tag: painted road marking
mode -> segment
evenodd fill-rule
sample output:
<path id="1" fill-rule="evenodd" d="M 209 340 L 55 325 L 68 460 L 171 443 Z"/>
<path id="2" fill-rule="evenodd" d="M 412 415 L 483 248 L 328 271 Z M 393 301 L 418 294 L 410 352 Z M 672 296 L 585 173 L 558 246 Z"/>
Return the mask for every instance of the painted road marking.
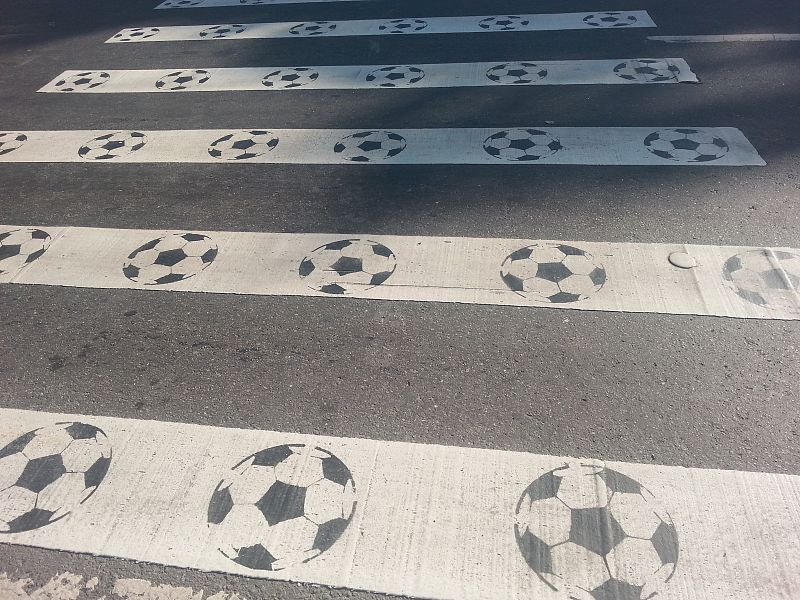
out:
<path id="1" fill-rule="evenodd" d="M 695 166 L 741 166 L 766 164 L 739 129 L 719 127 L 530 127 L 365 130 L 321 129 L 173 130 L 137 131 L 80 130 L 0 132 L 0 162 L 32 162 L 229 163 L 343 164 L 482 164 L 527 166 L 553 164 Z"/>
<path id="2" fill-rule="evenodd" d="M 0 248 L 10 248 L 0 254 L 0 282 L 78 287 L 267 295 L 342 297 L 616 311 L 706 315 L 768 319 L 800 319 L 800 250 L 788 249 L 662 244 L 645 244 L 367 235 L 210 232 L 174 232 L 116 229 L 0 226 Z M 674 266 L 668 259 L 675 251 L 686 252 L 698 266 L 686 269 Z"/>
<path id="3" fill-rule="evenodd" d="M 186 424 L 0 409 L 0 446 L 7 462 L 31 463 L 26 454 L 48 452 L 29 431 L 78 423 L 102 430 L 114 447 L 114 460 L 97 494 L 64 520 L 20 533 L 2 534 L 3 542 L 130 559 L 165 565 L 435 599 L 554 598 L 581 590 L 581 598 L 643 597 L 793 600 L 800 580 L 800 476 L 713 470 L 533 455 L 525 453 L 212 427 Z M 11 475 L 0 503 L 4 516 L 26 515 L 39 493 Z M 61 455 L 55 453 L 39 471 L 40 478 L 52 475 Z"/>
<path id="4" fill-rule="evenodd" d="M 731 42 L 779 42 L 800 41 L 800 34 L 725 34 L 723 35 L 705 35 L 683 36 L 648 36 L 648 40 L 670 43 L 708 43 Z"/>
<path id="5" fill-rule="evenodd" d="M 639 84 L 697 82 L 697 78 L 683 58 L 629 58 L 625 59 L 557 61 L 497 61 L 493 62 L 391 65 L 318 66 L 225 68 L 177 68 L 142 70 L 70 70 L 64 72 L 38 91 L 60 93 L 120 93 L 253 90 L 272 91 L 314 89 L 394 89 L 509 85 Z"/>
<path id="6" fill-rule="evenodd" d="M 498 15 L 410 18 L 337 21 L 284 22 L 182 26 L 144 27 L 124 29 L 110 38 L 107 43 L 273 38 L 335 37 L 340 36 L 424 34 L 445 33 L 468 33 L 586 29 L 610 29 L 652 27 L 656 26 L 646 11 L 621 11 L 613 12 L 512 15 Z"/>

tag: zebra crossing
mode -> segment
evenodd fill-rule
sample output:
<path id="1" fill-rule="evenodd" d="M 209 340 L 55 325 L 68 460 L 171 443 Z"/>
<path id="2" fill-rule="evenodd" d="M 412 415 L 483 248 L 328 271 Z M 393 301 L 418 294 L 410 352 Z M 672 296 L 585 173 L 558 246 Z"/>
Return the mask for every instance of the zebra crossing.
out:
<path id="1" fill-rule="evenodd" d="M 223 68 L 204 67 L 200 68 L 87 71 L 83 70 L 64 71 L 38 91 L 48 93 L 128 93 L 194 91 L 271 91 L 321 89 L 390 89 L 518 85 L 552 85 L 697 83 L 698 79 L 684 59 L 677 58 L 631 58 L 606 60 L 543 61 L 534 60 L 474 63 L 451 63 L 400 65 L 306 66 Z"/>
<path id="2" fill-rule="evenodd" d="M 190 424 L 186 415 L 160 420 L 0 408 L 0 542 L 204 571 L 442 600 L 538 598 L 596 600 L 711 598 L 790 600 L 800 587 L 798 572 L 800 477 L 769 472 L 728 471 L 562 456 L 373 439 L 369 431 L 353 437 Z M 680 315 L 788 322 L 800 320 L 800 250 L 772 243 L 753 244 L 539 239 L 534 224 L 527 238 L 445 235 L 399 235 L 368 231 L 295 232 L 229 231 L 197 227 L 196 215 L 187 207 L 185 229 L 167 223 L 133 228 L 82 226 L 42 221 L 0 225 L 0 285 L 170 296 L 164 292 L 291 297 L 300 303 L 322 298 L 356 307 L 355 300 L 485 305 L 489 307 Z M 499 123 L 503 104 L 473 127 L 396 127 L 382 115 L 364 115 L 364 126 L 290 128 L 253 110 L 249 121 L 187 129 L 158 114 L 160 96 L 124 96 L 154 103 L 153 115 L 107 129 L 74 121 L 54 130 L 27 123 L 0 133 L 0 168 L 25 168 L 26 164 L 82 177 L 99 172 L 112 182 L 127 168 L 147 178 L 150 168 L 224 169 L 240 178 L 274 168 L 317 169 L 343 177 L 372 177 L 370 193 L 381 196 L 380 179 L 421 166 L 432 170 L 476 165 L 471 176 L 503 170 L 485 201 L 504 193 L 502 178 L 512 171 L 531 174 L 530 194 L 536 198 L 536 175 L 561 168 L 603 168 L 610 178 L 646 171 L 653 179 L 678 172 L 723 179 L 767 164 L 739 122 L 698 124 L 681 111 L 653 113 L 646 126 L 622 122 L 574 126 L 557 125 L 531 110 L 531 121 Z M 56 68 L 35 87 L 48 102 L 113 102 L 116 94 L 215 92 L 305 91 L 371 90 L 403 90 L 489 88 L 503 100 L 537 87 L 586 86 L 616 94 L 684 94 L 703 86 L 649 85 L 698 82 L 710 76 L 681 58 L 631 58 L 550 59 L 273 66 L 107 68 L 75 58 L 71 69 Z M 657 28 L 647 10 L 150 26 L 123 28 L 104 43 L 260 40 L 434 34 L 576 32 Z M 301 0 L 165 0 L 157 10 L 292 4 Z M 305 186 L 301 178 L 284 202 L 301 204 Z M 382 411 L 380 379 L 370 389 Z M 277 392 L 292 400 L 291 384 Z M 642 432 L 653 425 L 622 425 Z M 116 57 L 135 50 L 115 46 Z M 233 395 L 228 404 L 253 400 Z"/>
<path id="3" fill-rule="evenodd" d="M 524 15 L 489 15 L 462 17 L 405 18 L 384 20 L 319 21 L 272 23 L 220 24 L 185 26 L 141 27 L 124 29 L 110 37 L 105 43 L 130 43 L 172 41 L 204 41 L 242 39 L 301 38 L 395 35 L 529 32 L 583 29 L 592 30 L 631 28 L 650 28 L 657 27 L 646 11 L 606 11 L 594 13 L 530 14 Z"/>

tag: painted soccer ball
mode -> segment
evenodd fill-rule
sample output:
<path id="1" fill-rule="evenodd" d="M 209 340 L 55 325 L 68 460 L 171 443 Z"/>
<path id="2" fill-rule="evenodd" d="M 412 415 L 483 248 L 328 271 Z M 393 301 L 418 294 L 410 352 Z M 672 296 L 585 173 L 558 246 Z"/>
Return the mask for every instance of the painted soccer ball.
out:
<path id="1" fill-rule="evenodd" d="M 89 160 L 109 160 L 128 155 L 144 147 L 147 142 L 146 136 L 143 133 L 134 131 L 118 131 L 105 134 L 88 141 L 81 146 L 78 151 L 78 155 L 82 158 Z"/>
<path id="2" fill-rule="evenodd" d="M 719 159 L 726 155 L 729 150 L 729 145 L 725 140 L 711 132 L 688 128 L 679 128 L 675 129 L 664 129 L 649 134 L 644 140 L 644 144 L 648 151 L 661 158 L 683 162 L 707 162 Z"/>
<path id="3" fill-rule="evenodd" d="M 620 12 L 600 12 L 602 13 L 590 14 L 584 18 L 583 22 L 593 27 L 606 28 L 616 28 L 630 26 L 636 23 L 638 20 L 635 15 L 624 14 Z"/>
<path id="4" fill-rule="evenodd" d="M 401 153 L 406 147 L 406 140 L 401 135 L 388 131 L 363 131 L 343 137 L 334 147 L 334 152 L 339 155 L 345 160 L 353 162 L 371 162 L 388 159 Z"/>
<path id="5" fill-rule="evenodd" d="M 290 30 L 290 34 L 301 36 L 318 36 L 327 34 L 335 30 L 337 25 L 335 23 L 324 21 L 316 21 L 312 22 L 301 23 L 292 27 Z"/>
<path id="6" fill-rule="evenodd" d="M 775 250 L 752 250 L 732 256 L 724 263 L 722 276 L 725 282 L 741 298 L 755 305 L 767 308 L 796 309 L 798 302 L 798 292 L 800 288 L 800 256 L 790 252 Z"/>
<path id="7" fill-rule="evenodd" d="M 324 293 L 338 295 L 369 289 L 385 282 L 396 270 L 396 258 L 393 252 L 385 245 L 368 240 L 348 239 L 329 243 L 315 249 L 300 263 L 299 274 L 311 288 Z"/>
<path id="8" fill-rule="evenodd" d="M 200 86 L 209 80 L 210 76 L 209 72 L 205 70 L 182 70 L 170 73 L 160 78 L 155 84 L 156 89 L 172 91 L 184 90 Z"/>
<path id="9" fill-rule="evenodd" d="M 420 19 L 394 19 L 384 23 L 379 26 L 380 31 L 392 34 L 400 34 L 424 30 L 428 25 L 427 21 Z"/>
<path id="10" fill-rule="evenodd" d="M 278 145 L 279 139 L 272 132 L 264 130 L 248 130 L 229 133 L 214 141 L 208 148 L 209 156 L 223 160 L 246 160 L 260 156 L 273 150 Z"/>
<path id="11" fill-rule="evenodd" d="M 160 29 L 153 27 L 149 27 L 147 28 L 135 28 L 125 29 L 112 36 L 112 40 L 119 42 L 134 42 L 150 38 L 159 33 Z"/>
<path id="12" fill-rule="evenodd" d="M 150 241 L 131 252 L 123 266 L 122 272 L 128 279 L 146 285 L 159 285 L 178 282 L 190 278 L 208 267 L 216 258 L 218 250 L 212 239 L 199 233 L 185 233 L 181 234 L 170 234 Z"/>
<path id="13" fill-rule="evenodd" d="M 330 548 L 341 536 L 351 521 L 356 503 L 355 484 L 351 472 L 341 460 L 325 449 L 301 444 L 286 444 L 259 451 L 241 461 L 220 481 L 212 495 L 208 509 L 208 520 L 212 540 L 223 555 L 242 566 L 255 570 L 278 571 L 296 564 L 308 562 Z"/>
<path id="14" fill-rule="evenodd" d="M 501 266 L 501 276 L 509 289 L 537 301 L 553 303 L 568 303 L 586 299 L 600 290 L 606 281 L 606 270 L 587 251 L 564 244 L 539 243 L 519 249 L 507 256 Z"/>
<path id="15" fill-rule="evenodd" d="M 535 161 L 552 156 L 563 148 L 559 140 L 546 131 L 535 129 L 513 129 L 496 132 L 485 139 L 483 143 L 484 150 L 493 157 L 509 161 Z"/>
<path id="16" fill-rule="evenodd" d="M 18 132 L 0 132 L 0 156 L 7 154 L 19 148 L 28 140 L 28 136 L 26 134 Z"/>
<path id="17" fill-rule="evenodd" d="M 296 67 L 276 70 L 265 75 L 262 80 L 262 84 L 266 87 L 272 87 L 282 89 L 288 89 L 305 86 L 309 85 L 318 79 L 320 73 L 307 67 Z"/>
<path id="18" fill-rule="evenodd" d="M 96 88 L 106 83 L 110 77 L 109 73 L 101 71 L 85 71 L 71 74 L 55 83 L 55 87 L 58 91 L 65 92 L 83 91 Z"/>
<path id="19" fill-rule="evenodd" d="M 417 83 L 423 79 L 425 75 L 424 71 L 419 67 L 403 65 L 388 66 L 373 70 L 365 77 L 365 81 L 369 82 L 381 87 L 400 87 L 409 86 Z"/>
<path id="20" fill-rule="evenodd" d="M 530 24 L 530 20 L 529 19 L 514 15 L 508 15 L 504 16 L 493 16 L 482 19 L 478 24 L 481 28 L 491 31 L 510 31 L 520 29 Z"/>
<path id="21" fill-rule="evenodd" d="M 213 25 L 201 31 L 198 35 L 203 38 L 214 39 L 221 39 L 231 37 L 241 33 L 245 31 L 247 27 L 241 24 L 227 24 L 223 25 Z"/>
<path id="22" fill-rule="evenodd" d="M 104 432 L 95 426 L 79 422 L 64 422 L 30 431 L 12 441 L 0 450 L 0 533 L 16 533 L 36 529 L 64 518 L 92 495 L 103 480 L 110 465 L 112 453 L 110 443 Z"/>
<path id="23" fill-rule="evenodd" d="M 619 77 L 625 80 L 646 83 L 655 83 L 676 80 L 680 70 L 677 66 L 660 59 L 637 59 L 623 62 L 614 67 L 613 71 Z"/>
<path id="24" fill-rule="evenodd" d="M 45 230 L 30 228 L 23 228 L 0 232 L 0 274 L 5 274 L 15 272 L 37 259 L 45 252 L 51 241 L 50 235 Z"/>
<path id="25" fill-rule="evenodd" d="M 496 65 L 487 70 L 486 75 L 488 79 L 497 83 L 504 84 L 528 84 L 537 82 L 546 77 L 548 73 L 547 69 L 534 63 L 524 62 L 515 62 Z"/>
<path id="26" fill-rule="evenodd" d="M 579 600 L 638 600 L 654 597 L 659 586 L 671 578 L 675 571 L 679 552 L 678 536 L 671 518 L 646 488 L 628 476 L 596 464 L 575 462 L 549 472 L 536 479 L 524 492 L 516 507 L 515 532 L 519 549 L 530 568 L 552 589 Z"/>

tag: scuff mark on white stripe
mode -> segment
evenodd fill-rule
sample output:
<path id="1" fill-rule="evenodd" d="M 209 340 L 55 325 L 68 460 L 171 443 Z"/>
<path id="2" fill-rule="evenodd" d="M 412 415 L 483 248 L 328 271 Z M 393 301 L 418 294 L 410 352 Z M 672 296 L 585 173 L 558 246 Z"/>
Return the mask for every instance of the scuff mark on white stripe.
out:
<path id="1" fill-rule="evenodd" d="M 20 238 L 28 231 L 45 231 L 52 240 L 44 253 L 26 263 L 23 256 L 6 259 L 19 267 L 0 275 L 0 282 L 59 286 L 266 295 L 314 296 L 332 298 L 353 297 L 380 300 L 445 302 L 566 309 L 708 315 L 768 319 L 800 319 L 800 293 L 791 287 L 786 272 L 800 279 L 800 250 L 675 244 L 648 244 L 412 236 L 227 232 L 167 232 L 155 230 L 43 227 L 35 229 L 0 225 L 0 231 L 17 231 Z M 678 269 L 668 261 L 672 252 L 686 252 L 698 262 L 693 269 Z M 160 251 L 171 253 L 157 260 Z"/>
<path id="2" fill-rule="evenodd" d="M 262 38 L 310 38 L 373 35 L 402 35 L 448 33 L 478 33 L 583 29 L 587 30 L 645 28 L 656 26 L 646 11 L 610 11 L 612 12 L 465 16 L 443 17 L 414 17 L 390 19 L 223 24 L 215 24 L 184 26 L 155 26 L 123 29 L 109 39 L 107 43 L 179 41 L 228 40 Z"/>
<path id="3" fill-rule="evenodd" d="M 88 423 L 103 430 L 114 447 L 114 461 L 96 496 L 67 518 L 43 528 L 3 536 L 3 542 L 101 555 L 182 567 L 444 600 L 556 598 L 552 587 L 566 592 L 566 581 L 594 590 L 612 577 L 665 599 L 793 600 L 800 585 L 800 535 L 800 476 L 576 459 L 491 450 L 212 427 L 186 424 L 0 409 L 0 447 L 32 430 L 58 422 Z M 265 516 L 287 496 L 286 479 L 296 486 L 310 486 L 326 474 L 307 461 L 285 471 L 269 470 L 295 454 L 293 448 L 335 458 L 339 466 L 327 475 L 336 479 L 344 472 L 356 483 L 356 505 L 352 522 L 338 530 L 334 543 L 305 563 L 298 559 L 279 570 L 248 567 L 250 544 L 260 540 L 279 553 L 280 542 L 294 544 L 297 538 L 271 530 Z M 219 550 L 245 547 L 242 565 Z M 288 501 L 291 514 L 314 509 Z M 531 547 L 533 531 L 549 541 Z M 280 493 L 274 498 L 260 495 L 271 488 Z M 249 456 L 238 472 L 230 469 Z M 237 515 L 229 526 L 226 520 L 235 509 Z M 607 553 L 608 567 L 599 557 Z"/>
<path id="4" fill-rule="evenodd" d="M 637 84 L 697 82 L 697 77 L 682 58 L 627 58 L 604 60 L 543 61 L 538 60 L 426 64 L 330 66 L 275 66 L 236 68 L 191 67 L 143 70 L 70 70 L 62 73 L 38 91 L 60 93 L 118 93 L 224 91 L 269 91 L 327 89 L 397 89 L 445 87 L 606 84 Z"/>
<path id="5" fill-rule="evenodd" d="M 741 131 L 735 128 L 670 126 L 654 127 L 556 127 L 518 126 L 514 127 L 368 130 L 320 129 L 272 129 L 257 125 L 251 129 L 169 130 L 143 131 L 73 130 L 0 132 L 0 162 L 172 163 L 256 164 L 261 163 L 366 165 L 377 164 L 487 164 L 529 168 L 551 164 L 687 166 L 703 167 L 761 165 L 766 164 Z"/>

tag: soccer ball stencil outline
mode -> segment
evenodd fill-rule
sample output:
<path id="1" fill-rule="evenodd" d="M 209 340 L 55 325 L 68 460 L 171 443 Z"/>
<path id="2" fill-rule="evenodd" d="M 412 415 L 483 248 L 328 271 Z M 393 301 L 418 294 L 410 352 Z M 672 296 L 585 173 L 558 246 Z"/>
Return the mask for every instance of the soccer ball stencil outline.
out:
<path id="1" fill-rule="evenodd" d="M 65 518 L 94 495 L 106 476 L 112 460 L 111 442 L 101 428 L 86 423 L 66 421 L 37 428 L 19 436 L 0 449 L 0 533 L 17 533 L 41 528 Z"/>
<path id="2" fill-rule="evenodd" d="M 356 485 L 351 471 L 343 461 L 327 449 L 309 444 L 291 443 L 271 447 L 258 451 L 239 461 L 217 485 L 209 500 L 208 521 L 212 543 L 223 556 L 249 569 L 268 571 L 277 571 L 310 561 L 331 548 L 342 536 L 353 519 L 357 504 Z"/>

